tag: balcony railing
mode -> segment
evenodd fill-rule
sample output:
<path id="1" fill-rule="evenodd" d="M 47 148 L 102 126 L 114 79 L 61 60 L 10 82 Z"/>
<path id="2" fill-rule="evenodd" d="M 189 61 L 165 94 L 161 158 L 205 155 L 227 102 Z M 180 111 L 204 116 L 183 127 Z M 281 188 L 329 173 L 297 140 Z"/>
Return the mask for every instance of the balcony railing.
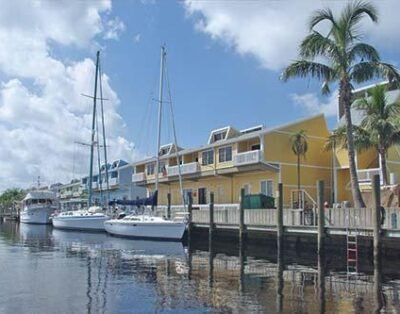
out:
<path id="1" fill-rule="evenodd" d="M 180 165 L 182 175 L 188 174 L 192 174 L 197 173 L 200 171 L 200 166 L 198 162 L 193 162 L 189 163 Z M 179 166 L 177 165 L 175 166 L 167 167 L 167 175 L 170 176 L 175 176 L 179 175 Z"/>
<path id="2" fill-rule="evenodd" d="M 234 156 L 234 165 L 237 166 L 252 164 L 259 163 L 261 160 L 261 151 L 259 150 L 256 150 L 252 151 L 239 153 Z"/>
<path id="3" fill-rule="evenodd" d="M 359 183 L 369 183 L 371 182 L 374 175 L 380 175 L 380 179 L 382 183 L 382 177 L 380 168 L 373 168 L 369 169 L 365 169 L 359 170 L 357 171 Z"/>
<path id="4" fill-rule="evenodd" d="M 146 180 L 146 174 L 143 172 L 139 172 L 141 173 L 136 173 L 132 174 L 132 182 L 141 182 Z"/>
<path id="5" fill-rule="evenodd" d="M 109 181 L 109 186 L 115 186 L 119 184 L 119 182 L 118 178 L 110 178 Z"/>

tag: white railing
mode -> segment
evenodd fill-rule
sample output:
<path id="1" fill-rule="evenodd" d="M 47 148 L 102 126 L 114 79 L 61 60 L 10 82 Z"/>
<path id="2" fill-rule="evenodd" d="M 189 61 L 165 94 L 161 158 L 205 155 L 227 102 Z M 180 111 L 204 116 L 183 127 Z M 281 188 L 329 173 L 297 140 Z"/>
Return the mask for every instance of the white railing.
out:
<path id="1" fill-rule="evenodd" d="M 74 191 L 73 193 L 72 191 L 72 196 L 75 197 L 79 197 L 81 195 L 82 191 Z"/>
<path id="2" fill-rule="evenodd" d="M 92 189 L 94 189 L 98 188 L 98 183 L 96 182 L 92 182 Z"/>
<path id="3" fill-rule="evenodd" d="M 119 184 L 119 182 L 118 178 L 110 178 L 109 181 L 109 186 L 114 186 Z"/>
<path id="4" fill-rule="evenodd" d="M 358 178 L 359 182 L 362 183 L 369 183 L 371 182 L 374 175 L 380 175 L 381 181 L 382 183 L 382 179 L 381 172 L 380 168 L 373 168 L 371 169 L 367 169 L 357 170 Z"/>
<path id="5" fill-rule="evenodd" d="M 193 162 L 189 163 L 180 165 L 182 175 L 187 174 L 192 174 L 200 172 L 200 166 L 198 162 Z M 179 175 L 179 166 L 177 165 L 175 166 L 171 166 L 167 167 L 167 175 L 170 176 L 175 176 Z"/>
<path id="6" fill-rule="evenodd" d="M 144 181 L 146 180 L 146 176 L 144 172 L 139 172 L 141 173 L 136 173 L 132 174 L 132 182 L 139 182 Z"/>
<path id="7" fill-rule="evenodd" d="M 259 150 L 256 150 L 252 151 L 239 153 L 234 156 L 234 165 L 237 166 L 251 164 L 257 163 L 261 161 L 261 151 Z"/>

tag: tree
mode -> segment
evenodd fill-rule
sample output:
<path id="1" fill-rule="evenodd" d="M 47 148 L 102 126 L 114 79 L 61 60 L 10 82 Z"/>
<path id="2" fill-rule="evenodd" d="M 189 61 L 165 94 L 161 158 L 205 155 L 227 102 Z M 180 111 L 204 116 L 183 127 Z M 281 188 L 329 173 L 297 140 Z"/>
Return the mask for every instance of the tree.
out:
<path id="1" fill-rule="evenodd" d="M 0 206 L 3 208 L 8 208 L 12 206 L 15 201 L 21 201 L 25 195 L 26 194 L 23 190 L 16 188 L 11 188 L 13 189 L 8 189 L 1 194 L 0 197 Z"/>
<path id="2" fill-rule="evenodd" d="M 400 114 L 400 103 L 396 101 L 390 104 L 386 96 L 386 87 L 383 85 L 378 85 L 370 90 L 370 96 L 357 100 L 354 106 L 358 109 L 364 111 L 365 114 L 359 126 L 369 135 L 368 138 L 369 142 L 364 140 L 359 146 L 362 148 L 374 147 L 377 151 L 380 157 L 380 164 L 382 175 L 383 184 L 387 186 L 388 180 L 386 162 L 386 154 L 389 147 L 400 142 L 400 127 L 398 118 Z"/>
<path id="3" fill-rule="evenodd" d="M 345 117 L 346 135 L 348 146 L 348 157 L 353 199 L 355 207 L 365 207 L 359 187 L 355 161 L 352 122 L 350 111 L 352 97 L 353 83 L 361 83 L 379 77 L 386 77 L 390 82 L 394 80 L 399 81 L 400 77 L 395 67 L 389 64 L 381 62 L 379 55 L 375 48 L 360 41 L 361 37 L 358 32 L 361 20 L 365 16 L 369 17 L 373 22 L 377 22 L 378 18 L 376 9 L 371 3 L 363 1 L 350 1 L 338 17 L 335 17 L 330 9 L 318 10 L 312 16 L 309 24 L 310 32 L 301 43 L 299 50 L 300 59 L 289 65 L 282 74 L 282 79 L 286 81 L 294 77 L 305 77 L 310 76 L 323 81 L 322 88 L 323 95 L 330 93 L 329 83 L 336 82 L 339 86 L 339 115 Z M 329 30 L 325 36 L 315 29 L 323 22 L 329 22 Z"/>
<path id="4" fill-rule="evenodd" d="M 300 169 L 300 158 L 305 156 L 308 150 L 308 146 L 306 132 L 305 130 L 301 130 L 294 134 L 290 137 L 291 144 L 291 148 L 293 152 L 297 157 L 297 179 L 298 201 L 298 206 L 300 206 L 301 195 L 300 188 L 301 190 Z"/>

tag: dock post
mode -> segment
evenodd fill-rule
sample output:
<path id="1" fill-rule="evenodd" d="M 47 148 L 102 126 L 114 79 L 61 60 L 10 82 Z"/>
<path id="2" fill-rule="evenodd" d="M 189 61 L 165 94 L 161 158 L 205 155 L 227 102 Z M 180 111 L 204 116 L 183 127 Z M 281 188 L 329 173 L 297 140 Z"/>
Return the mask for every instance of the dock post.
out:
<path id="1" fill-rule="evenodd" d="M 191 237 L 193 224 L 192 219 L 193 221 L 192 206 L 193 201 L 192 197 L 192 193 L 190 192 L 188 192 L 188 226 L 187 230 L 188 236 L 188 242 L 192 241 L 191 240 Z"/>
<path id="2" fill-rule="evenodd" d="M 284 289 L 283 272 L 284 265 L 283 256 L 283 242 L 284 238 L 283 217 L 283 184 L 279 182 L 278 189 L 279 197 L 278 201 L 277 218 L 277 266 L 278 267 L 277 272 L 277 284 L 276 313 L 283 313 L 283 287 Z"/>
<path id="3" fill-rule="evenodd" d="M 242 188 L 241 190 L 240 203 L 239 222 L 239 239 L 241 243 L 244 239 L 245 235 L 244 214 L 244 203 L 245 189 Z"/>
<path id="4" fill-rule="evenodd" d="M 317 188 L 318 198 L 317 202 L 318 206 L 318 254 L 322 254 L 325 247 L 325 222 L 324 201 L 324 181 L 318 179 L 317 184 Z"/>
<path id="5" fill-rule="evenodd" d="M 170 219 L 171 217 L 171 193 L 167 193 L 167 218 Z"/>
<path id="6" fill-rule="evenodd" d="M 379 175 L 374 175 L 372 183 L 373 183 L 373 211 L 374 215 L 373 226 L 373 248 L 374 270 L 374 291 L 375 307 L 374 312 L 379 313 L 383 305 L 381 294 L 382 294 L 381 285 L 381 210 L 380 187 L 380 180 Z"/>
<path id="7" fill-rule="evenodd" d="M 214 193 L 212 192 L 210 192 L 210 196 L 209 213 L 209 240 L 211 243 L 212 239 L 215 225 L 214 224 Z"/>
<path id="8" fill-rule="evenodd" d="M 278 201 L 277 220 L 277 245 L 278 255 L 282 252 L 283 246 L 283 238 L 284 234 L 283 223 L 283 184 L 279 182 L 278 189 L 279 197 Z"/>

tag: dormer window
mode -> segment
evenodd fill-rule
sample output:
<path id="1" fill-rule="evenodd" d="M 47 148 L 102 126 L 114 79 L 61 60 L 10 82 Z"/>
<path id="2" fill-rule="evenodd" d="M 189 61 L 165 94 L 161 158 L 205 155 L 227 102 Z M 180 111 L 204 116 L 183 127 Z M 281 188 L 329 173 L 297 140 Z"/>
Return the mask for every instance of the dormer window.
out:
<path id="1" fill-rule="evenodd" d="M 169 154 L 169 152 L 171 148 L 172 147 L 168 146 L 166 147 L 161 147 L 160 150 L 160 156 L 163 156 Z"/>
<path id="2" fill-rule="evenodd" d="M 237 132 L 232 129 L 230 126 L 219 129 L 218 129 L 211 131 L 211 133 L 209 139 L 208 144 L 211 144 L 216 142 L 225 140 L 229 137 L 231 137 L 234 132 Z"/>
<path id="3" fill-rule="evenodd" d="M 213 141 L 216 142 L 222 140 L 224 140 L 226 137 L 227 132 L 225 131 L 217 133 L 216 132 L 213 136 Z"/>

